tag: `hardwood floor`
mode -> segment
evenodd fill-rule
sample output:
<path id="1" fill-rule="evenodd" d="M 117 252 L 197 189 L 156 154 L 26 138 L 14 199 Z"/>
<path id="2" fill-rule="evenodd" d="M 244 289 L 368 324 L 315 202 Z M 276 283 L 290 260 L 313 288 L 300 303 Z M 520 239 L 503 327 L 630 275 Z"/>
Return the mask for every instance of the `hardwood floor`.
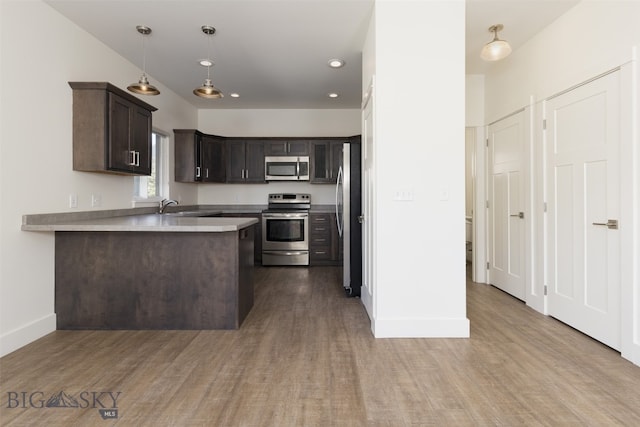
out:
<path id="1" fill-rule="evenodd" d="M 57 331 L 0 359 L 0 426 L 413 426 L 516 425 L 581 426 L 640 425 L 640 369 L 621 358 L 620 354 L 549 317 L 542 316 L 496 288 L 467 282 L 468 314 L 471 321 L 471 339 L 373 339 L 365 311 L 358 300 L 344 298 L 339 279 L 340 270 L 334 267 L 292 268 L 258 268 L 255 305 L 238 331 Z M 74 397 L 79 407 L 40 407 L 63 390 L 67 404 Z M 117 409 L 117 418 L 105 419 L 98 410 Z"/>

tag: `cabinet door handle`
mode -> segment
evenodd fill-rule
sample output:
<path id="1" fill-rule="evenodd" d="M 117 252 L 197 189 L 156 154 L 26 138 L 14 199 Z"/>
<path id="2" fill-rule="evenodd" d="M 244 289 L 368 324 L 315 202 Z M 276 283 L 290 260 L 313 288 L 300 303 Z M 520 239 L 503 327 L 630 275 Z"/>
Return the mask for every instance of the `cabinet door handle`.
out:
<path id="1" fill-rule="evenodd" d="M 524 218 L 524 212 L 520 212 L 516 214 L 510 214 L 510 217 L 517 217 L 521 219 Z"/>
<path id="2" fill-rule="evenodd" d="M 136 153 L 136 162 L 135 166 L 140 166 L 140 152 L 138 151 L 134 152 Z"/>
<path id="3" fill-rule="evenodd" d="M 201 169 L 198 165 L 196 168 L 196 178 L 200 178 L 201 174 Z"/>
<path id="4" fill-rule="evenodd" d="M 245 169 L 245 179 L 248 179 L 249 177 L 249 170 L 247 169 Z"/>
<path id="5" fill-rule="evenodd" d="M 208 178 L 209 178 L 209 170 L 207 167 L 205 170 L 205 177 Z"/>
<path id="6" fill-rule="evenodd" d="M 129 160 L 128 164 L 131 166 L 135 166 L 135 151 L 131 150 L 129 152 Z"/>

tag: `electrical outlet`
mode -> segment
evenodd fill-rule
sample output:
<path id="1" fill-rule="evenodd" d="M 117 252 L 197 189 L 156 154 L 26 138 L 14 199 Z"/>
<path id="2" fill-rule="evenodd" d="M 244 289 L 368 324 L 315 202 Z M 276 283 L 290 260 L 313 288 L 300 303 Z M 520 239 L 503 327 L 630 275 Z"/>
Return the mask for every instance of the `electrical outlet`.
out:
<path id="1" fill-rule="evenodd" d="M 101 196 L 100 194 L 92 194 L 91 199 L 91 206 L 94 207 L 99 207 L 102 205 L 102 201 Z"/>
<path id="2" fill-rule="evenodd" d="M 69 194 L 69 208 L 77 208 L 78 206 L 78 199 L 77 194 L 73 193 L 71 194 Z"/>

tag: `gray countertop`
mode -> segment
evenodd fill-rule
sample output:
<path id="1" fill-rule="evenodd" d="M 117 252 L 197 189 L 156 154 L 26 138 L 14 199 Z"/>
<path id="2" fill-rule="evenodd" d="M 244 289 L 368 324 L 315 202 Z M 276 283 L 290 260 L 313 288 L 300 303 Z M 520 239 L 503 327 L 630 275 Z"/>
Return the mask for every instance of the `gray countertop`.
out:
<path id="1" fill-rule="evenodd" d="M 40 215 L 38 219 L 34 221 L 30 216 L 23 217 L 22 231 L 108 231 L 165 232 L 223 232 L 236 231 L 250 226 L 258 222 L 257 218 L 205 217 L 198 217 L 167 215 L 162 215 L 151 213 L 144 214 L 121 215 L 87 218 L 76 218 L 62 214 L 54 214 L 47 220 L 44 215 Z"/>
<path id="2" fill-rule="evenodd" d="M 230 217 L 217 217 L 199 216 L 203 214 L 243 215 L 250 214 L 258 216 L 267 205 L 194 205 L 190 206 L 171 206 L 166 214 L 156 214 L 157 208 L 140 208 L 43 214 L 24 215 L 21 228 L 25 231 L 152 231 L 175 232 L 219 232 L 236 231 L 258 223 L 258 219 L 245 216 L 236 218 Z M 335 212 L 335 207 L 331 205 L 312 205 L 311 212 Z"/>

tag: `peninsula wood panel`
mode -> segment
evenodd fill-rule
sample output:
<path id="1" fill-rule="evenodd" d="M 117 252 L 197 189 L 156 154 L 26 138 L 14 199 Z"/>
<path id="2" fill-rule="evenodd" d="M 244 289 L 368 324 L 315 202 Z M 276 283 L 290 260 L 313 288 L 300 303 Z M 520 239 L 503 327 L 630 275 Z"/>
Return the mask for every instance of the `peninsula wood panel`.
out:
<path id="1" fill-rule="evenodd" d="M 58 329 L 237 329 L 253 306 L 253 226 L 237 232 L 210 233 L 188 232 L 56 232 L 55 243 L 55 306 Z"/>

